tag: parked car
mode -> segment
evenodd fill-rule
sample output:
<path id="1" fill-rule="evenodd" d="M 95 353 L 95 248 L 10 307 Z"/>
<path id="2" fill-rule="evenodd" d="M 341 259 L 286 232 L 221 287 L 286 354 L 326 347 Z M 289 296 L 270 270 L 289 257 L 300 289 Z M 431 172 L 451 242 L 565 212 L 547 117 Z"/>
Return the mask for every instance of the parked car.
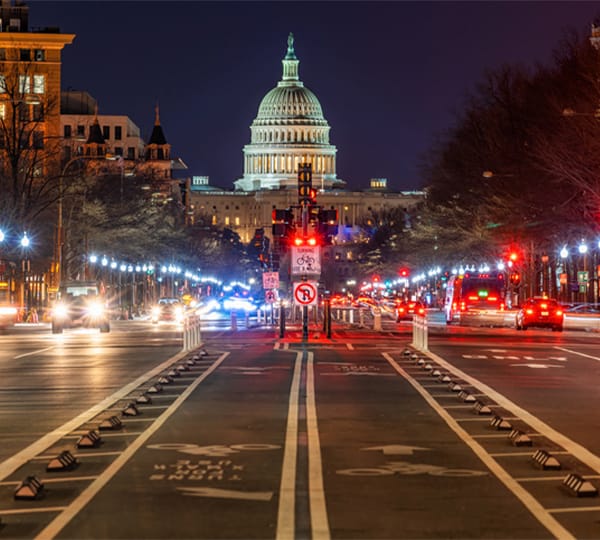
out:
<path id="1" fill-rule="evenodd" d="M 74 281 L 62 284 L 59 289 L 57 300 L 52 309 L 51 320 L 52 333 L 57 334 L 62 333 L 64 329 L 76 327 L 97 328 L 104 333 L 110 332 L 109 315 L 105 299 L 100 293 L 98 286 L 95 282 L 85 281 Z"/>
<path id="2" fill-rule="evenodd" d="M 533 297 L 526 300 L 517 312 L 515 324 L 517 330 L 525 330 L 531 327 L 535 327 L 550 328 L 554 331 L 563 331 L 564 310 L 557 300 L 544 297 Z"/>
<path id="3" fill-rule="evenodd" d="M 403 301 L 396 304 L 396 321 L 399 322 L 403 320 L 412 320 L 414 315 L 419 315 L 423 316 L 426 312 L 426 308 L 425 304 L 419 301 Z"/>
<path id="4" fill-rule="evenodd" d="M 177 298 L 164 297 L 159 299 L 157 305 L 152 309 L 151 320 L 153 324 L 157 324 L 160 322 L 170 322 L 179 324 L 183 322 L 184 312 L 184 304 Z"/>

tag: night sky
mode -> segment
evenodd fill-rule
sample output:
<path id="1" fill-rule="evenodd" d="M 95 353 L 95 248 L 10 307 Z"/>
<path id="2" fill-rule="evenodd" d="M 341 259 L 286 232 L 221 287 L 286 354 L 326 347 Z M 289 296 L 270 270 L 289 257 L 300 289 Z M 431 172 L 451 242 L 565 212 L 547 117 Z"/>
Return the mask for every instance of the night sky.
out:
<path id="1" fill-rule="evenodd" d="M 63 50 L 62 89 L 85 90 L 98 100 L 100 114 L 128 115 L 140 128 L 146 141 L 153 127 L 155 103 L 159 102 L 161 122 L 173 156 L 181 158 L 189 167 L 188 175 L 209 175 L 211 184 L 228 189 L 243 174 L 242 147 L 250 141 L 250 128 L 262 97 L 280 81 L 288 33 L 293 31 L 301 81 L 317 95 L 331 129 L 330 142 L 337 146 L 337 173 L 353 189 L 366 189 L 370 177 L 388 177 L 388 186 L 395 190 L 419 189 L 422 185 L 418 167 L 436 136 L 451 126 L 468 93 L 488 70 L 506 63 L 533 67 L 537 63 L 547 64 L 567 30 L 587 37 L 592 22 L 600 15 L 600 2 L 299 2 L 103 1 L 30 1 L 30 27 L 58 26 L 61 32 L 77 34 L 73 44 Z"/>

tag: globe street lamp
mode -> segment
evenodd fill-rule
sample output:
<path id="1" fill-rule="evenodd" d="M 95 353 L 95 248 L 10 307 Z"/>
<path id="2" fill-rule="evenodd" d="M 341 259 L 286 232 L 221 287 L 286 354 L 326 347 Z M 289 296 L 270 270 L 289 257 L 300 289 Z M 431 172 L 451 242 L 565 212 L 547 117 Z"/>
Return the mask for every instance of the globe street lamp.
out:
<path id="1" fill-rule="evenodd" d="M 22 250 L 22 271 L 23 279 L 22 294 L 21 305 L 25 307 L 25 314 L 29 313 L 31 301 L 30 296 L 30 291 L 28 281 L 28 275 L 30 271 L 29 249 L 30 245 L 30 240 L 25 231 L 20 241 L 20 243 Z"/>

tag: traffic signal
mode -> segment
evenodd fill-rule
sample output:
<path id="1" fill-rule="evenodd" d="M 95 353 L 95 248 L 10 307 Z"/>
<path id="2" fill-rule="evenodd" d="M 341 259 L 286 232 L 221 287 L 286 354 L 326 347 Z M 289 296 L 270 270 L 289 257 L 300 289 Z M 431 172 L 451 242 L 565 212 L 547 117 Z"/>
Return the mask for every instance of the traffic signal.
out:
<path id="1" fill-rule="evenodd" d="M 295 228 L 293 211 L 289 209 L 273 209 L 272 214 L 272 234 L 274 238 L 289 237 L 294 234 Z"/>
<path id="2" fill-rule="evenodd" d="M 404 278 L 408 278 L 410 276 L 410 272 L 408 268 L 403 267 L 403 268 L 400 269 L 399 272 L 400 277 Z"/>
<path id="3" fill-rule="evenodd" d="M 516 286 L 520 284 L 521 278 L 520 273 L 518 272 L 512 272 L 509 277 L 510 282 L 511 284 Z"/>
<path id="4" fill-rule="evenodd" d="M 296 247 L 307 246 L 314 246 L 318 245 L 318 241 L 316 237 L 312 236 L 306 237 L 307 238 L 300 236 L 296 236 L 293 240 L 293 245 L 298 246 Z"/>
<path id="5" fill-rule="evenodd" d="M 318 217 L 318 232 L 324 239 L 325 243 L 331 243 L 332 238 L 338 234 L 338 215 L 337 210 L 333 209 L 321 210 Z"/>
<path id="6" fill-rule="evenodd" d="M 312 185 L 312 164 L 301 163 L 298 168 L 298 192 L 299 204 L 302 206 L 306 206 L 316 201 L 316 190 L 313 190 Z"/>

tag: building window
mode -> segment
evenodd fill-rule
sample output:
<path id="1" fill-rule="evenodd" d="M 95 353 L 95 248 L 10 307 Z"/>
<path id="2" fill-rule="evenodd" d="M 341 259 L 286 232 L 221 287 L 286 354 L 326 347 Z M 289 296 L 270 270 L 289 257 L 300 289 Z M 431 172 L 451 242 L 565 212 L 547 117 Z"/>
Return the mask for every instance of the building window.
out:
<path id="1" fill-rule="evenodd" d="M 0 61 L 5 61 L 6 59 L 6 49 L 2 48 L 0 48 Z"/>
<path id="2" fill-rule="evenodd" d="M 34 75 L 33 78 L 33 93 L 36 94 L 44 94 L 45 92 L 45 76 L 43 75 Z"/>
<path id="3" fill-rule="evenodd" d="M 123 148 L 121 147 L 115 147 L 114 150 L 115 155 L 119 156 L 123 156 Z"/>
<path id="4" fill-rule="evenodd" d="M 20 61 L 25 62 L 31 61 L 31 50 L 29 49 L 20 49 Z"/>
<path id="5" fill-rule="evenodd" d="M 41 49 L 35 49 L 34 52 L 34 60 L 39 62 L 40 61 L 45 61 L 45 50 Z"/>
<path id="6" fill-rule="evenodd" d="M 235 224 L 236 226 L 240 226 L 240 218 L 241 217 L 237 216 L 235 218 Z"/>
<path id="7" fill-rule="evenodd" d="M 72 129 L 71 125 L 64 125 L 64 138 L 71 138 L 72 134 Z"/>
<path id="8" fill-rule="evenodd" d="M 218 216 L 214 215 L 212 217 L 212 225 L 216 225 L 218 224 L 217 217 Z"/>
<path id="9" fill-rule="evenodd" d="M 4 75 L 0 75 L 0 93 L 6 93 L 7 91 L 7 86 L 6 79 Z"/>
<path id="10" fill-rule="evenodd" d="M 226 216 L 225 219 L 225 226 L 229 226 L 230 224 L 230 220 L 229 216 Z"/>
<path id="11" fill-rule="evenodd" d="M 102 130 L 103 132 L 103 137 L 105 140 L 109 140 L 110 138 L 110 126 L 103 126 Z"/>
<path id="12" fill-rule="evenodd" d="M 122 127 L 120 126 L 115 126 L 115 140 L 121 140 L 122 138 Z"/>
<path id="13" fill-rule="evenodd" d="M 81 138 L 85 137 L 85 126 L 83 125 L 77 125 L 77 137 Z"/>
<path id="14" fill-rule="evenodd" d="M 18 117 L 20 122 L 26 122 L 30 121 L 30 112 L 29 107 L 27 104 L 23 103 L 19 103 L 18 106 Z"/>
<path id="15" fill-rule="evenodd" d="M 127 159 L 133 160 L 134 158 L 135 160 L 135 148 L 133 147 L 128 147 L 127 150 Z"/>
<path id="16" fill-rule="evenodd" d="M 19 92 L 22 94 L 26 94 L 30 93 L 31 87 L 31 81 L 30 76 L 24 75 L 19 75 Z"/>
<path id="17" fill-rule="evenodd" d="M 44 121 L 44 108 L 42 103 L 37 103 L 33 105 L 33 120 L 37 122 L 40 122 Z"/>
<path id="18" fill-rule="evenodd" d="M 34 131 L 33 136 L 33 148 L 36 149 L 43 149 L 44 147 L 44 135 L 42 131 Z"/>

